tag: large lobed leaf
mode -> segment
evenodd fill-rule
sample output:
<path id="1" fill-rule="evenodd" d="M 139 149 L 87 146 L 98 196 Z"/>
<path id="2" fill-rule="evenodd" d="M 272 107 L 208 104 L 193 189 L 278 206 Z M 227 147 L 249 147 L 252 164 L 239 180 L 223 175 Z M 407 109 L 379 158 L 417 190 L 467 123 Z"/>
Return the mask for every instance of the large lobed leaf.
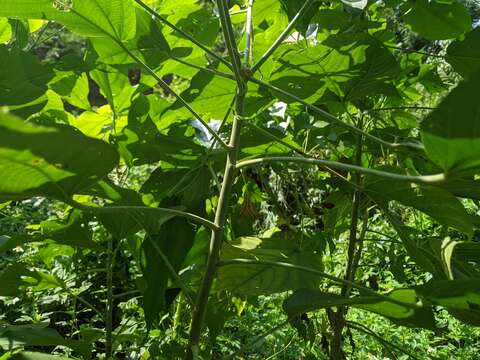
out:
<path id="1" fill-rule="evenodd" d="M 446 171 L 451 173 L 469 171 L 475 171 L 480 165 L 480 125 L 480 103 L 478 99 L 478 85 L 480 81 L 480 72 L 477 72 L 461 83 L 447 96 L 435 110 L 431 112 L 421 124 L 422 137 L 427 153 L 432 160 Z"/>
<path id="2" fill-rule="evenodd" d="M 48 196 L 64 200 L 70 198 L 73 194 L 83 191 L 107 175 L 118 163 L 118 155 L 115 149 L 102 141 L 87 137 L 74 128 L 65 125 L 53 127 L 40 126 L 25 122 L 10 115 L 0 113 L 0 170 L 3 174 L 0 180 L 0 199 L 4 201 L 35 196 Z"/>
<path id="3" fill-rule="evenodd" d="M 132 0 L 88 0 L 74 1 L 71 7 L 68 0 L 0 0 L 0 16 L 5 17 L 21 19 L 46 19 L 56 21 L 63 24 L 73 31 L 85 36 L 98 37 L 108 36 L 121 41 L 130 39 L 135 36 L 136 22 L 134 6 Z"/>

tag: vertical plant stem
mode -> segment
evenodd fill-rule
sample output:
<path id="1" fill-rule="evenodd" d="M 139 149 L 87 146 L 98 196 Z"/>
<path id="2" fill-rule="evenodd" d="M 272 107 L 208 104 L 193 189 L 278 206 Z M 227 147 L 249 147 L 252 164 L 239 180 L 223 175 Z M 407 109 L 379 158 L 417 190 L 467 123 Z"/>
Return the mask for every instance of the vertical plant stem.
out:
<path id="1" fill-rule="evenodd" d="M 187 359 L 197 359 L 199 351 L 199 344 L 210 292 L 217 268 L 217 264 L 222 243 L 227 216 L 231 190 L 237 174 L 236 165 L 240 138 L 241 124 L 244 111 L 244 106 L 246 91 L 246 81 L 242 73 L 241 62 L 233 32 L 233 30 L 227 5 L 226 0 L 217 0 L 217 3 L 225 40 L 234 69 L 237 82 L 237 91 L 235 101 L 235 114 L 233 120 L 232 129 L 228 146 L 229 150 L 227 156 L 225 170 L 217 208 L 215 218 L 215 223 L 218 228 L 212 232 L 206 268 L 204 277 L 199 289 L 194 309 L 187 352 Z"/>
<path id="2" fill-rule="evenodd" d="M 353 196 L 352 203 L 351 222 L 349 236 L 347 264 L 345 275 L 345 279 L 349 281 L 353 281 L 353 271 L 355 259 L 355 250 L 357 246 L 357 232 L 360 206 L 362 199 L 362 194 L 359 188 L 361 184 L 361 175 L 358 173 L 354 173 L 354 182 L 356 186 Z M 331 346 L 331 360 L 342 360 L 344 357 L 342 349 L 342 335 L 345 324 L 345 317 L 347 309 L 345 306 L 339 306 L 335 314 L 331 317 L 333 332 L 333 336 Z M 355 165 L 360 166 L 361 164 L 363 141 L 363 136 L 358 133 L 357 138 L 355 156 Z M 341 291 L 341 295 L 346 296 L 350 290 L 349 286 L 347 284 L 343 284 Z M 363 126 L 363 119 L 360 119 L 359 124 L 358 124 L 361 130 Z"/>
<path id="3" fill-rule="evenodd" d="M 244 58 L 244 63 L 246 67 L 249 67 L 253 44 L 253 8 L 254 0 L 249 0 L 247 11 L 246 26 L 246 38 Z"/>
<path id="4" fill-rule="evenodd" d="M 113 237 L 108 235 L 107 261 L 107 302 L 105 319 L 106 323 L 106 338 L 105 355 L 107 360 L 112 358 L 113 352 L 113 344 L 112 340 L 113 326 L 113 265 L 114 261 L 113 252 Z"/>

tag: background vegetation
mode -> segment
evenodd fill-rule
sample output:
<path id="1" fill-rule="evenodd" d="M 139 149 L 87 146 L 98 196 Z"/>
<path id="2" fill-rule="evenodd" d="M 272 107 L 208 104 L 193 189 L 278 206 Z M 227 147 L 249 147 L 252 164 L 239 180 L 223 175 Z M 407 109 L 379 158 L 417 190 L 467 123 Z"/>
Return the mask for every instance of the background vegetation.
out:
<path id="1" fill-rule="evenodd" d="M 374 359 L 477 359 L 480 352 L 480 186 L 478 181 L 480 144 L 480 4 L 475 0 L 344 0 L 340 1 L 260 0 L 241 1 L 143 0 L 0 0 L 0 359 Z"/>

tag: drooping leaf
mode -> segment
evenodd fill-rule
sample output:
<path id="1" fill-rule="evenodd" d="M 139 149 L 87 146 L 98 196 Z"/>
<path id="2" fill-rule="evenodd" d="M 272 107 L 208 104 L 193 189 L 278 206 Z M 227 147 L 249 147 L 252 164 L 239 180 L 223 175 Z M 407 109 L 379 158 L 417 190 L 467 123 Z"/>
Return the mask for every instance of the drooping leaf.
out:
<path id="1" fill-rule="evenodd" d="M 401 325 L 413 327 L 421 327 L 429 329 L 435 329 L 435 322 L 433 316 L 432 310 L 428 307 L 416 309 L 383 300 L 373 296 L 360 296 L 348 298 L 343 297 L 337 294 L 328 293 L 314 289 L 298 289 L 284 301 L 283 307 L 287 314 L 291 317 L 307 312 L 337 306 L 346 305 L 356 307 L 382 315 L 394 322 Z M 414 290 L 408 289 L 400 289 L 392 291 L 387 295 L 391 298 L 409 304 L 417 304 L 418 300 Z"/>
<path id="2" fill-rule="evenodd" d="M 467 33 L 463 39 L 458 39 L 450 44 L 447 50 L 446 60 L 451 64 L 458 73 L 465 77 L 466 77 L 480 71 L 480 48 L 477 46 L 480 42 L 480 28 L 477 28 Z"/>
<path id="3" fill-rule="evenodd" d="M 103 37 L 107 36 L 121 41 L 131 39 L 135 34 L 136 25 L 135 10 L 132 0 L 90 0 L 74 1 L 73 5 L 55 0 L 40 0 L 36 1 L 26 0 L 0 0 L 0 16 L 5 17 L 23 19 L 46 19 L 56 21 L 65 25 L 73 31 L 85 36 L 97 37 L 99 36 Z"/>
<path id="4" fill-rule="evenodd" d="M 64 356 L 52 355 L 43 353 L 35 352 L 29 352 L 25 351 L 13 355 L 13 356 L 9 358 L 12 360 L 72 360 L 72 358 L 69 358 Z"/>
<path id="5" fill-rule="evenodd" d="M 307 30 L 311 22 L 311 19 L 315 16 L 319 6 L 319 1 L 313 1 L 311 5 L 303 12 L 303 16 L 297 20 L 296 27 L 300 33 L 304 34 Z M 290 21 L 294 18 L 301 8 L 304 3 L 304 0 L 280 0 L 281 3 L 284 10 L 287 14 Z"/>
<path id="6" fill-rule="evenodd" d="M 445 1 L 437 0 L 417 0 L 411 2 L 412 6 L 403 17 L 406 23 L 411 27 L 413 31 L 430 40 L 438 40 L 455 38 L 471 29 L 471 18 L 469 13 L 465 6 L 460 1 L 450 0 Z"/>
<path id="7" fill-rule="evenodd" d="M 448 172 L 453 173 L 473 170 L 480 165 L 478 154 L 480 150 L 480 103 L 477 98 L 477 87 L 480 80 L 480 71 L 459 84 L 442 102 L 436 109 L 431 112 L 421 124 L 422 137 L 425 148 L 431 160 Z"/>
<path id="8" fill-rule="evenodd" d="M 86 358 L 90 358 L 90 349 L 88 345 L 80 341 L 64 339 L 56 330 L 47 327 L 48 324 L 33 324 L 29 325 L 12 325 L 0 326 L 0 346 L 5 350 L 9 350 L 13 348 L 25 345 L 28 346 L 54 346 L 59 345 L 66 346 L 82 353 Z"/>
<path id="9" fill-rule="evenodd" d="M 416 288 L 416 292 L 424 298 L 434 304 L 439 305 L 447 309 L 449 313 L 464 322 L 471 325 L 480 326 L 480 279 L 470 279 L 445 280 L 432 280 L 425 284 Z"/>
<path id="10" fill-rule="evenodd" d="M 195 228 L 184 219 L 177 218 L 168 221 L 163 225 L 158 234 L 147 235 L 144 241 L 143 245 L 145 256 L 145 265 L 143 269 L 144 278 L 146 282 L 146 286 L 144 293 L 143 304 L 147 323 L 149 327 L 154 326 L 159 321 L 159 313 L 165 307 L 166 301 L 166 291 L 168 287 L 168 281 L 171 277 L 168 267 L 156 250 L 157 245 L 169 260 L 175 271 L 179 271 L 183 262 L 192 246 L 195 235 Z M 173 286 L 178 287 L 176 283 Z"/>
<path id="11" fill-rule="evenodd" d="M 69 126 L 46 127 L 24 122 L 17 118 L 4 114 L 0 114 L 0 170 L 4 175 L 0 180 L 0 198 L 4 200 L 26 198 L 38 195 L 49 196 L 61 199 L 68 199 L 72 195 L 84 190 L 106 176 L 111 171 L 118 161 L 118 156 L 114 148 L 101 141 L 86 137 L 77 130 Z"/>
<path id="12" fill-rule="evenodd" d="M 373 199 L 382 205 L 394 200 L 402 204 L 413 207 L 429 215 L 442 224 L 446 226 L 451 226 L 470 235 L 473 230 L 473 224 L 466 210 L 460 201 L 454 195 L 443 189 L 431 186 L 418 186 L 402 181 L 388 180 L 379 178 L 369 179 L 365 188 L 366 193 Z"/>
<path id="13" fill-rule="evenodd" d="M 309 274 L 293 269 L 264 265 L 235 264 L 220 267 L 218 276 L 220 288 L 230 290 L 236 294 L 247 295 L 258 295 L 275 293 L 298 288 L 310 288 L 318 285 L 320 278 L 316 275 Z M 321 271 L 322 267 L 321 256 L 309 251 L 301 251 L 297 239 L 278 233 L 269 238 L 243 237 L 224 245 L 222 250 L 221 259 L 224 260 L 241 258 L 255 260 L 279 261 L 313 268 Z"/>
<path id="14" fill-rule="evenodd" d="M 136 8 L 136 27 L 135 37 L 125 42 L 124 45 L 128 50 L 141 59 L 152 68 L 157 68 L 162 61 L 166 60 L 170 50 L 170 48 L 157 22 L 147 13 L 140 8 Z M 130 57 L 120 45 L 113 43 L 109 38 L 92 38 L 91 41 L 95 50 L 99 56 L 99 61 L 108 64 L 135 64 L 135 60 Z"/>
<path id="15" fill-rule="evenodd" d="M 5 106 L 22 105 L 30 103 L 38 99 L 44 95 L 48 89 L 47 84 L 53 78 L 54 74 L 50 67 L 42 65 L 34 55 L 19 50 L 15 48 L 9 49 L 5 46 L 0 46 L 0 105 Z"/>

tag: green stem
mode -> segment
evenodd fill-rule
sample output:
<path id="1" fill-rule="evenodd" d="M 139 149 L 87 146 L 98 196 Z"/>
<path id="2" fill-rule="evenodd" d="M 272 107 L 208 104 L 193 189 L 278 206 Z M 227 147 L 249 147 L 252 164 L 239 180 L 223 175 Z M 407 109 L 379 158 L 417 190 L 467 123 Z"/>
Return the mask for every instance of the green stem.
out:
<path id="1" fill-rule="evenodd" d="M 318 270 L 303 266 L 289 263 L 274 261 L 263 260 L 243 259 L 235 259 L 223 260 L 218 262 L 218 266 L 247 265 L 269 266 L 273 266 L 291 269 L 292 270 L 307 272 L 329 280 L 340 285 L 346 284 L 378 299 L 384 301 L 413 309 L 418 309 L 422 307 L 419 304 L 402 302 L 390 297 L 376 292 L 368 288 L 354 282 L 339 278 L 320 271 Z"/>
<path id="2" fill-rule="evenodd" d="M 210 49 L 197 40 L 192 36 L 183 30 L 167 20 L 167 19 L 156 11 L 140 0 L 135 0 L 135 2 L 153 16 L 172 29 L 177 32 L 196 45 L 203 50 L 208 54 L 214 58 L 221 62 L 231 69 L 232 65 L 227 61 Z"/>
<path id="3" fill-rule="evenodd" d="M 352 203 L 351 221 L 349 235 L 347 266 L 345 274 L 345 278 L 350 281 L 353 281 L 353 277 L 352 273 L 353 269 L 353 265 L 357 243 L 357 233 L 359 214 L 362 196 L 360 189 L 361 185 L 361 177 L 359 173 L 355 171 L 354 176 L 354 182 L 356 186 L 356 189 L 353 194 Z M 363 141 L 363 137 L 359 134 L 357 137 L 355 152 L 355 166 L 361 166 Z M 349 286 L 343 285 L 341 293 L 344 296 L 348 295 Z M 359 122 L 361 129 L 363 124 L 363 117 Z"/>
<path id="4" fill-rule="evenodd" d="M 172 95 L 195 117 L 222 146 L 226 149 L 228 148 L 227 144 L 221 138 L 199 114 L 193 109 L 191 105 L 187 102 L 177 93 L 152 69 L 133 53 L 122 43 L 119 41 L 115 40 L 118 45 L 139 65 L 155 79 L 163 90 Z"/>
<path id="5" fill-rule="evenodd" d="M 409 352 L 397 345 L 386 340 L 385 339 L 384 337 L 377 334 L 370 329 L 361 324 L 351 321 L 346 321 L 345 325 L 351 328 L 365 333 L 375 338 L 376 339 L 385 346 L 388 346 L 397 350 L 416 360 L 420 360 L 418 358 Z"/>
<path id="6" fill-rule="evenodd" d="M 106 317 L 105 315 L 106 323 L 106 339 L 105 355 L 107 360 L 112 358 L 113 352 L 112 334 L 113 330 L 113 268 L 114 264 L 113 247 L 113 238 L 110 236 L 108 236 L 107 263 L 106 268 L 107 266 L 107 296 Z"/>
<path id="7" fill-rule="evenodd" d="M 310 6 L 315 0 L 307 0 L 302 6 L 301 8 L 290 22 L 288 25 L 275 41 L 259 60 L 252 66 L 251 70 L 252 74 L 256 72 L 270 57 L 275 51 L 283 42 L 288 36 L 293 28 L 294 28 L 298 21 L 310 7 Z"/>
<path id="8" fill-rule="evenodd" d="M 193 314 L 188 347 L 187 352 L 187 359 L 197 359 L 199 351 L 199 344 L 201 335 L 210 292 L 215 276 L 219 254 L 222 244 L 225 226 L 228 213 L 228 206 L 230 198 L 230 194 L 236 177 L 236 166 L 240 137 L 241 124 L 244 110 L 244 104 L 246 92 L 246 87 L 245 80 L 242 74 L 241 62 L 240 57 L 234 36 L 226 1 L 224 0 L 217 0 L 217 3 L 225 40 L 232 63 L 234 67 L 234 71 L 237 81 L 237 92 L 235 102 L 235 114 L 228 148 L 230 149 L 227 156 L 223 181 L 215 217 L 215 224 L 219 229 L 212 231 L 212 233 L 206 268 L 204 276 L 198 292 Z"/>
<path id="9" fill-rule="evenodd" d="M 194 214 L 185 212 L 179 210 L 167 208 L 157 208 L 145 206 L 118 206 L 100 207 L 90 206 L 79 203 L 72 200 L 68 200 L 67 203 L 71 206 L 79 209 L 86 212 L 90 212 L 95 214 L 104 213 L 110 214 L 115 213 L 121 213 L 127 211 L 137 211 L 141 213 L 143 212 L 147 213 L 148 212 L 159 214 L 175 216 L 182 217 L 194 221 L 203 225 L 210 229 L 215 230 L 219 227 L 212 222 L 204 218 Z"/>
<path id="10" fill-rule="evenodd" d="M 383 111 L 405 110 L 432 110 L 436 109 L 434 107 L 416 106 L 398 106 L 394 107 L 389 107 L 375 108 L 367 110 L 368 111 L 376 112 Z"/>
<path id="11" fill-rule="evenodd" d="M 233 75 L 225 73 L 216 69 L 209 68 L 207 67 L 203 67 L 186 61 L 180 58 L 174 57 L 172 55 L 171 59 L 189 67 L 194 68 L 198 70 L 211 73 L 231 80 L 235 80 L 235 78 Z"/>
<path id="12" fill-rule="evenodd" d="M 184 295 L 191 305 L 195 304 L 194 303 L 194 302 L 191 296 L 190 297 L 190 292 L 188 288 L 176 271 L 166 255 L 163 252 L 156 242 L 154 242 L 150 236 L 147 236 L 147 238 L 165 264 L 172 277 L 177 283 L 180 287 L 183 292 Z"/>
<path id="13" fill-rule="evenodd" d="M 268 157 L 242 161 L 237 164 L 237 170 L 245 167 L 249 167 L 261 164 L 266 164 L 278 162 L 283 163 L 287 162 L 296 163 L 300 163 L 324 166 L 340 170 L 352 171 L 368 175 L 377 176 L 394 180 L 404 181 L 423 184 L 430 184 L 441 183 L 445 181 L 446 177 L 444 173 L 430 175 L 414 176 L 391 173 L 369 168 L 332 161 L 300 157 L 292 157 L 285 156 L 281 157 Z"/>
<path id="14" fill-rule="evenodd" d="M 272 134 L 268 131 L 260 127 L 249 121 L 245 121 L 244 124 L 251 128 L 258 133 L 290 149 L 303 156 L 308 157 L 308 155 L 300 148 L 291 144 Z"/>
<path id="15" fill-rule="evenodd" d="M 248 6 L 247 8 L 246 31 L 246 38 L 244 58 L 244 63 L 246 67 L 249 67 L 253 44 L 253 8 L 254 0 L 249 0 Z"/>
<path id="16" fill-rule="evenodd" d="M 353 276 L 352 276 L 355 251 L 357 244 L 357 232 L 359 213 L 361 203 L 362 195 L 361 191 L 359 189 L 361 186 L 361 175 L 356 171 L 353 176 L 356 188 L 353 194 L 352 202 L 351 221 L 349 235 L 347 258 L 347 264 L 345 272 L 345 279 L 349 281 L 353 281 Z M 337 307 L 337 311 L 330 319 L 333 330 L 333 336 L 331 346 L 331 358 L 334 360 L 341 360 L 344 358 L 343 349 L 343 341 L 342 336 L 344 328 L 345 318 L 348 308 L 343 305 Z M 357 135 L 357 138 L 355 152 L 355 165 L 360 167 L 362 158 L 363 136 L 361 135 Z M 351 288 L 349 284 L 343 284 L 341 290 L 341 295 L 347 297 Z M 363 125 L 363 118 L 360 118 L 359 127 L 361 129 Z"/>
<path id="17" fill-rule="evenodd" d="M 305 106 L 309 109 L 324 117 L 324 119 L 343 127 L 355 133 L 360 134 L 367 138 L 380 144 L 392 148 L 396 148 L 407 147 L 412 148 L 418 150 L 424 150 L 423 145 L 416 143 L 409 142 L 405 143 L 391 143 L 368 133 L 356 127 L 341 120 L 327 112 L 321 109 L 316 106 L 309 103 L 297 96 L 275 86 L 250 76 L 249 80 L 259 85 L 266 87 L 275 92 L 277 92 Z"/>
<path id="18" fill-rule="evenodd" d="M 186 302 L 185 301 L 185 295 L 182 291 L 178 296 L 177 301 L 177 305 L 175 311 L 174 317 L 173 328 L 176 331 L 179 326 L 180 326 L 184 312 Z"/>

